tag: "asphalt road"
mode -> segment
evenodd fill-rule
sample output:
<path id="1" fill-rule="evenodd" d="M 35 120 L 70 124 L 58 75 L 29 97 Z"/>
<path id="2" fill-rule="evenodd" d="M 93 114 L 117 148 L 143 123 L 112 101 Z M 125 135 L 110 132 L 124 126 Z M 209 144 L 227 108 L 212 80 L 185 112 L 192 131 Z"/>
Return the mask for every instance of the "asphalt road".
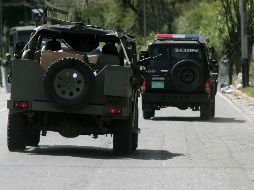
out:
<path id="1" fill-rule="evenodd" d="M 156 113 L 156 117 L 152 120 L 144 120 L 140 116 L 139 123 L 141 130 L 138 152 L 126 157 L 115 157 L 112 152 L 112 140 L 111 136 L 95 139 L 85 136 L 67 140 L 56 133 L 48 133 L 47 137 L 42 137 L 39 149 L 28 148 L 25 153 L 9 153 L 6 146 L 6 125 L 8 112 L 5 108 L 8 95 L 1 93 L 0 98 L 0 190 L 39 190 L 43 189 L 52 190 L 76 189 L 95 190 L 148 190 L 153 189 L 164 190 L 186 190 L 190 189 L 197 190 L 254 190 L 254 123 L 244 113 L 219 94 L 216 99 L 216 119 L 206 122 L 199 120 L 199 112 L 183 111 L 173 108 L 168 108 Z"/>

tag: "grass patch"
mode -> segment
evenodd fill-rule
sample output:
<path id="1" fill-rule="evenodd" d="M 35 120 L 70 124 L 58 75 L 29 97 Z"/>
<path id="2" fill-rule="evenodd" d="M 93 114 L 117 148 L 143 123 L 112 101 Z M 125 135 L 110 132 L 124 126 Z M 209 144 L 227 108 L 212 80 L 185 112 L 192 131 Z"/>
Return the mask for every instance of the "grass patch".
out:
<path id="1" fill-rule="evenodd" d="M 254 87 L 248 87 L 240 89 L 239 88 L 240 91 L 251 97 L 254 97 Z"/>
<path id="2" fill-rule="evenodd" d="M 249 77 L 250 84 L 251 86 L 249 87 L 238 89 L 242 92 L 247 95 L 251 97 L 254 97 L 254 61 L 250 62 Z M 233 75 L 233 84 L 235 80 L 236 80 L 237 76 L 238 75 L 235 75 L 237 74 Z"/>

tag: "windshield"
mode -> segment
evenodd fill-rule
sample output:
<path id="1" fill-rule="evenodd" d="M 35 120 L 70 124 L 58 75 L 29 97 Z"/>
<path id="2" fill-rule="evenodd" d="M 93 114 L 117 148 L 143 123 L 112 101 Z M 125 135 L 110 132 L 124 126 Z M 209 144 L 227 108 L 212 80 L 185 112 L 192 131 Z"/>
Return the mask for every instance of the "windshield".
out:
<path id="1" fill-rule="evenodd" d="M 31 34 L 33 31 L 32 30 L 30 31 L 19 31 L 18 34 L 18 42 L 23 42 L 27 43 L 29 41 Z"/>
<path id="2" fill-rule="evenodd" d="M 150 61 L 149 67 L 163 69 L 169 69 L 169 68 L 177 63 L 182 60 L 192 60 L 197 62 L 201 62 L 202 54 L 200 47 L 197 45 L 176 45 L 160 44 L 156 44 L 151 46 L 149 52 L 149 56 L 152 57 L 158 56 Z"/>

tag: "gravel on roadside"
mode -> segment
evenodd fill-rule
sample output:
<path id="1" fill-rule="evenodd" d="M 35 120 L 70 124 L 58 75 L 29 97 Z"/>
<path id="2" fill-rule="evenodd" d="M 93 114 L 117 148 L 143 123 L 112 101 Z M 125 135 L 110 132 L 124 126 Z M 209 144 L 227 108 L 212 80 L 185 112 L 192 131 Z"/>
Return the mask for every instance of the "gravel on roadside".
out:
<path id="1" fill-rule="evenodd" d="M 231 101 L 240 109 L 252 120 L 254 121 L 254 98 L 248 96 L 235 88 L 236 87 L 230 86 L 230 90 L 231 89 L 234 91 L 231 93 L 223 93 L 219 91 L 222 95 L 226 97 Z"/>

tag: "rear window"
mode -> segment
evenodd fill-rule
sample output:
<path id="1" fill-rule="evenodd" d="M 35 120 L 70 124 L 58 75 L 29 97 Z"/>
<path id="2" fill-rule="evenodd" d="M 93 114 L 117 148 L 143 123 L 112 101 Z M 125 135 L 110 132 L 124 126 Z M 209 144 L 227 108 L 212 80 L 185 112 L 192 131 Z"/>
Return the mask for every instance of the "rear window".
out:
<path id="1" fill-rule="evenodd" d="M 170 46 L 166 45 L 158 45 L 160 46 L 155 45 L 150 47 L 152 48 L 149 51 L 149 56 L 152 57 L 159 56 L 150 61 L 149 67 L 156 68 L 168 68 L 170 64 Z"/>
<path id="2" fill-rule="evenodd" d="M 39 50 L 44 49 L 47 42 L 52 40 L 53 39 L 57 41 L 61 44 L 61 49 L 65 51 L 76 51 L 80 53 L 88 53 L 95 50 L 95 49 L 99 47 L 99 42 L 96 38 L 95 35 L 80 34 L 72 33 L 61 33 L 63 34 L 60 38 L 53 35 L 42 35 L 42 39 L 40 43 L 40 40 L 37 45 L 37 50 Z"/>
<path id="3" fill-rule="evenodd" d="M 152 57 L 159 56 L 154 59 L 151 60 L 149 66 L 150 68 L 167 69 L 174 65 L 178 62 L 182 60 L 186 60 L 187 59 L 192 60 L 197 62 L 201 62 L 202 58 L 202 53 L 200 47 L 197 45 L 176 45 L 160 44 L 158 45 L 152 45 L 150 48 L 149 52 L 149 56 Z"/>

